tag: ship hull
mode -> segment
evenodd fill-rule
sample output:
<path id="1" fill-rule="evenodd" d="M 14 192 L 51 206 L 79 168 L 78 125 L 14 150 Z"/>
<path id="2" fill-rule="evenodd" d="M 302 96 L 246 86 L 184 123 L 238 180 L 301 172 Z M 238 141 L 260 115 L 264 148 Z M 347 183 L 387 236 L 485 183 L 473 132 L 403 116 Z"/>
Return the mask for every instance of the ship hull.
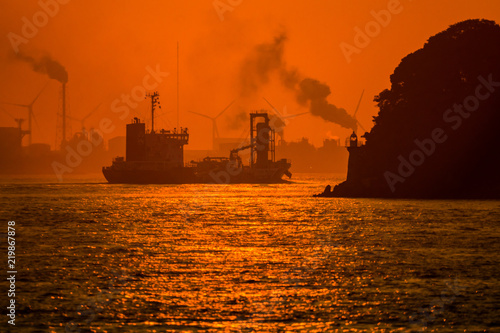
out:
<path id="1" fill-rule="evenodd" d="M 167 169 L 137 170 L 118 169 L 111 167 L 107 168 L 103 168 L 103 175 L 109 183 L 116 184 L 181 184 L 198 183 L 197 179 L 194 174 L 192 169 L 183 167 Z"/>
<path id="2" fill-rule="evenodd" d="M 123 163 L 114 164 L 110 167 L 104 167 L 102 171 L 104 176 L 109 183 L 116 184 L 261 184 L 284 183 L 283 176 L 288 173 L 289 165 L 263 169 L 246 167 L 238 170 L 229 170 L 220 168 L 216 168 L 202 171 L 195 167 L 166 167 L 145 168 L 142 164 L 122 162 Z"/>
<path id="3" fill-rule="evenodd" d="M 282 179 L 287 169 L 279 168 L 258 169 L 244 168 L 245 169 L 236 170 L 232 172 L 222 169 L 215 169 L 207 173 L 197 173 L 198 182 L 206 184 L 263 184 L 282 183 L 287 182 Z"/>

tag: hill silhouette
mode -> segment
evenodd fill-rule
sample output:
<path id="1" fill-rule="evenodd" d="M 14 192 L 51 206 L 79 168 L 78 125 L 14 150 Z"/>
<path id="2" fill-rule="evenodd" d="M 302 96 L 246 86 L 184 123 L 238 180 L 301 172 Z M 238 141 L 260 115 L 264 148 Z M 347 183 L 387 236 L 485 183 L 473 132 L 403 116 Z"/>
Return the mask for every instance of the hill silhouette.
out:
<path id="1" fill-rule="evenodd" d="M 365 146 L 348 148 L 350 153 L 347 180 L 330 191 L 328 187 L 320 196 L 351 197 L 403 197 L 426 198 L 500 198 L 500 177 L 499 173 L 500 131 L 500 27 L 493 21 L 475 19 L 458 23 L 430 38 L 423 48 L 405 56 L 390 78 L 391 89 L 382 91 L 375 99 L 380 111 L 374 119 L 374 125 L 370 132 L 365 134 L 366 142 Z"/>

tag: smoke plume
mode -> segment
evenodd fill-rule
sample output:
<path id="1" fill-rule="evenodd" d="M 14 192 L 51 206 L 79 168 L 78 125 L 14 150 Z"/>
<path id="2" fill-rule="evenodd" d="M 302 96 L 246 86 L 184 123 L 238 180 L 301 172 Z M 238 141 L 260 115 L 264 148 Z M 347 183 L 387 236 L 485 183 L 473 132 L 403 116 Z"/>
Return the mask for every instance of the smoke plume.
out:
<path id="1" fill-rule="evenodd" d="M 248 112 L 246 109 L 239 107 L 237 111 L 230 117 L 226 120 L 226 124 L 227 128 L 233 129 L 237 128 L 241 128 L 243 124 L 247 124 L 248 122 Z"/>
<path id="2" fill-rule="evenodd" d="M 289 69 L 283 59 L 284 47 L 287 37 L 285 33 L 281 33 L 270 43 L 264 43 L 256 46 L 241 67 L 240 80 L 241 95 L 247 97 L 255 94 L 259 88 L 269 82 L 271 76 L 277 74 L 281 83 L 286 88 L 292 91 L 301 105 L 308 106 L 311 113 L 327 121 L 335 123 L 343 127 L 356 130 L 357 126 L 357 121 L 342 108 L 339 108 L 328 102 L 327 98 L 331 93 L 329 86 L 314 79 L 305 77 L 295 68 Z"/>
<path id="3" fill-rule="evenodd" d="M 283 58 L 284 44 L 286 40 L 286 34 L 281 34 L 276 37 L 272 43 L 265 43 L 256 46 L 253 51 L 246 59 L 242 65 L 240 72 L 240 77 L 241 95 L 247 97 L 257 92 L 262 85 L 268 83 L 270 79 L 270 75 L 284 66 L 282 58 Z"/>
<path id="4" fill-rule="evenodd" d="M 357 128 L 357 121 L 350 115 L 349 115 L 345 109 L 336 107 L 335 105 L 328 103 L 327 98 L 331 92 L 329 86 L 314 79 L 306 78 L 300 82 L 298 91 L 297 92 L 297 99 L 300 104 L 305 105 L 309 102 L 310 111 L 313 115 L 318 116 L 328 121 L 336 123 L 345 128 L 356 130 Z"/>
<path id="5" fill-rule="evenodd" d="M 19 52 L 15 56 L 17 60 L 23 61 L 30 64 L 34 72 L 45 74 L 48 75 L 52 79 L 54 79 L 64 84 L 68 82 L 68 74 L 64 66 L 57 61 L 53 59 L 48 55 L 45 55 L 37 59 L 31 56 Z"/>

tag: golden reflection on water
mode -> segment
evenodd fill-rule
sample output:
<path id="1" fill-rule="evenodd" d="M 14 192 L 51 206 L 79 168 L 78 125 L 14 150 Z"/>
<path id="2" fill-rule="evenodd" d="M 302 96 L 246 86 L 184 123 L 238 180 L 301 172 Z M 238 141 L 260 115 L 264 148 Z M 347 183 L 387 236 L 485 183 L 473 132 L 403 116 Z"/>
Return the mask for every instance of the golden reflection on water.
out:
<path id="1" fill-rule="evenodd" d="M 494 276 L 499 269 L 487 263 L 498 262 L 498 250 L 494 256 L 490 250 L 500 247 L 491 237 L 498 234 L 495 223 L 499 217 L 488 213 L 499 208 L 496 202 L 453 202 L 399 201 L 361 199 L 323 199 L 310 197 L 322 184 L 306 182 L 301 184 L 217 186 L 119 186 L 101 185 L 61 186 L 57 192 L 40 195 L 31 189 L 37 199 L 33 205 L 32 222 L 26 221 L 24 251 L 20 256 L 30 271 L 19 303 L 27 305 L 26 321 L 42 316 L 45 323 L 39 329 L 65 327 L 70 321 L 85 331 L 133 332 L 336 332 L 409 331 L 423 326 L 408 319 L 413 313 L 430 304 L 446 287 L 449 281 L 466 276 L 469 288 L 485 274 L 471 269 L 464 256 L 475 257 L 475 264 Z M 475 299 L 462 290 L 460 296 L 430 323 L 438 330 L 467 326 L 460 313 L 474 311 L 481 299 Z M 484 283 L 473 288 L 484 292 Z M 41 220 L 35 212 L 44 214 Z M 498 285 L 488 286 L 498 291 Z"/>

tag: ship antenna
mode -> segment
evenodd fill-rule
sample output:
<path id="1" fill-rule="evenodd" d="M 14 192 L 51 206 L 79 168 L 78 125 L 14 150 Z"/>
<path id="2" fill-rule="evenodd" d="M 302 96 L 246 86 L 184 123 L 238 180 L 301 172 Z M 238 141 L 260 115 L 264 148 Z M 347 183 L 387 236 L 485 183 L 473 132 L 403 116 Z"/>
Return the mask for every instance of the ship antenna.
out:
<path id="1" fill-rule="evenodd" d="M 179 128 L 179 42 L 177 42 L 177 128 Z"/>
<path id="2" fill-rule="evenodd" d="M 158 99 L 159 95 L 158 91 L 154 91 L 153 93 L 146 94 L 146 98 L 151 98 L 151 133 L 154 133 L 154 113 L 155 107 L 158 102 Z"/>

